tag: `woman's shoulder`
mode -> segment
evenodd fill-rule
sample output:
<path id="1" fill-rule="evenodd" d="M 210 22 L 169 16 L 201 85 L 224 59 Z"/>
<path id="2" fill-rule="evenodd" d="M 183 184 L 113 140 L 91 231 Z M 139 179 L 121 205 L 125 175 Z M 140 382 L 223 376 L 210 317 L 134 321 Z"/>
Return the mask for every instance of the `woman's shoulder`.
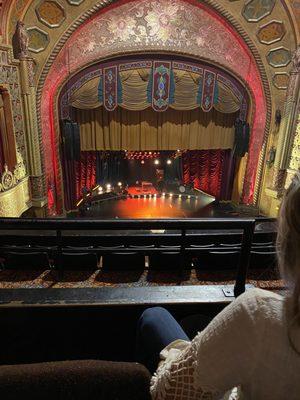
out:
<path id="1" fill-rule="evenodd" d="M 257 288 L 253 288 L 248 290 L 237 298 L 234 302 L 235 306 L 242 309 L 248 313 L 253 314 L 262 314 L 267 315 L 269 310 L 275 318 L 277 313 L 279 317 L 282 313 L 283 306 L 285 299 L 285 297 L 277 293 L 270 291 Z M 278 313 L 275 312 L 278 311 Z"/>
<path id="2" fill-rule="evenodd" d="M 278 301 L 283 301 L 284 297 L 281 295 L 272 291 L 262 289 L 258 288 L 253 288 L 249 289 L 240 296 L 239 295 L 238 299 L 243 299 L 243 301 L 250 301 L 263 300 L 267 301 L 271 300 Z"/>

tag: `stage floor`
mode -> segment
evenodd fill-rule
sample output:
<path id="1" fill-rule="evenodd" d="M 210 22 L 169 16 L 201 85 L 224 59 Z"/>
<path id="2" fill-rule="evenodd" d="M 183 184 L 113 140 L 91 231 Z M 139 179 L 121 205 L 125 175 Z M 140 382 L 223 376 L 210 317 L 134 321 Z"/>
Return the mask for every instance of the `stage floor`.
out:
<path id="1" fill-rule="evenodd" d="M 187 195 L 179 197 L 174 195 L 173 197 L 165 196 L 167 197 L 145 197 L 141 191 L 130 195 L 143 196 L 138 198 L 126 198 L 112 199 L 94 202 L 88 210 L 86 210 L 82 216 L 86 218 L 90 217 L 103 219 L 120 218 L 141 219 L 174 218 L 189 218 L 213 216 L 212 210 L 209 206 L 215 199 L 203 193 L 196 194 L 198 195 L 188 197 Z"/>

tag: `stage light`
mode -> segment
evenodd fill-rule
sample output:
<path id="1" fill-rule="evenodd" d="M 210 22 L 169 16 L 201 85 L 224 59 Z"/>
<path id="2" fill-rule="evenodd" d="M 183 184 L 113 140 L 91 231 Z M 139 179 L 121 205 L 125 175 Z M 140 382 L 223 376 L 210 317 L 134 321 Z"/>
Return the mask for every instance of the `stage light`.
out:
<path id="1" fill-rule="evenodd" d="M 168 166 L 169 165 L 173 163 L 172 162 L 169 158 L 167 161 Z"/>
<path id="2" fill-rule="evenodd" d="M 110 190 L 111 188 L 111 184 L 107 184 L 106 186 L 107 190 Z"/>
<path id="3" fill-rule="evenodd" d="M 154 198 L 158 197 L 157 196 L 157 194 L 154 194 Z"/>
<path id="4" fill-rule="evenodd" d="M 192 198 L 190 197 L 192 196 L 188 195 L 188 199 Z"/>
<path id="5" fill-rule="evenodd" d="M 180 193 L 178 197 L 181 198 L 182 196 Z"/>
<path id="6" fill-rule="evenodd" d="M 118 182 L 118 186 L 121 187 L 122 185 L 122 183 L 120 182 Z"/>
<path id="7" fill-rule="evenodd" d="M 141 164 L 144 164 L 146 162 L 143 160 L 142 159 Z"/>
<path id="8" fill-rule="evenodd" d="M 162 196 L 165 197 L 166 193 L 164 192 L 163 191 Z"/>
<path id="9" fill-rule="evenodd" d="M 83 199 L 82 199 L 76 204 L 77 208 L 83 201 Z"/>
<path id="10" fill-rule="evenodd" d="M 172 197 L 173 197 L 173 193 L 170 193 L 169 196 Z"/>
<path id="11" fill-rule="evenodd" d="M 158 159 L 155 159 L 154 162 L 155 165 L 159 165 L 159 163 L 160 163 Z"/>
<path id="12" fill-rule="evenodd" d="M 99 186 L 98 191 L 100 192 L 104 191 L 103 190 L 102 186 Z"/>

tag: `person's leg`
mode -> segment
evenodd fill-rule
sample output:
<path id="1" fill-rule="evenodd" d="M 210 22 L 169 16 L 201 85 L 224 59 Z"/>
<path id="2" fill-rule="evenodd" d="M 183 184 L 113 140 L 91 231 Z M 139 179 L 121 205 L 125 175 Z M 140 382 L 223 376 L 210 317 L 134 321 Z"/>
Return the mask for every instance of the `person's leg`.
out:
<path id="1" fill-rule="evenodd" d="M 155 307 L 145 310 L 139 320 L 137 330 L 137 335 L 136 354 L 137 360 L 147 366 L 147 367 L 152 373 L 156 370 L 159 360 L 159 354 L 162 349 L 175 340 L 180 339 L 189 341 L 189 339 L 181 327 L 170 313 L 165 309 L 161 307 Z"/>

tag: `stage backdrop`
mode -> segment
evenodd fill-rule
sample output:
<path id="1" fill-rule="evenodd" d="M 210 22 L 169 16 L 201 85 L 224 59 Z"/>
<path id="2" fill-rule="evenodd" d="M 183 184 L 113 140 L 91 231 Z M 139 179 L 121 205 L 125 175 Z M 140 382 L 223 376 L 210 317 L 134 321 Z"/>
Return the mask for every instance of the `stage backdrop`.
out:
<path id="1" fill-rule="evenodd" d="M 151 108 L 141 111 L 130 111 L 119 107 L 113 111 L 108 111 L 103 107 L 89 110 L 74 109 L 74 119 L 80 124 L 80 142 L 82 151 L 109 150 L 166 150 L 187 149 L 191 150 L 232 149 L 234 142 L 234 123 L 239 113 L 221 113 L 213 109 L 209 112 L 203 112 L 200 108 L 184 111 L 169 109 L 163 112 L 156 112 Z"/>

